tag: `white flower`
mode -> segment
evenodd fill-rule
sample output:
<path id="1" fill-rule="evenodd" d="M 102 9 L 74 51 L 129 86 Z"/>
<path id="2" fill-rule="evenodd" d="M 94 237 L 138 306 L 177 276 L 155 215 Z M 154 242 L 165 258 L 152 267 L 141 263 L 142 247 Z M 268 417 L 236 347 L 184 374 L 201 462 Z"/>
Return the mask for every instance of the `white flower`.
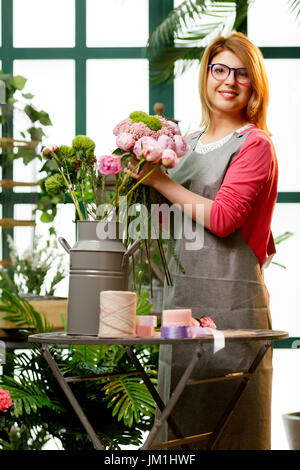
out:
<path id="1" fill-rule="evenodd" d="M 15 247 L 14 242 L 11 236 L 9 235 L 7 235 L 7 240 L 9 247 L 10 248 L 14 250 L 15 250 Z"/>
<path id="2" fill-rule="evenodd" d="M 33 252 L 29 249 L 28 249 L 26 250 L 25 250 L 23 254 L 23 258 L 24 260 L 29 262 L 29 264 L 32 260 L 33 256 Z"/>

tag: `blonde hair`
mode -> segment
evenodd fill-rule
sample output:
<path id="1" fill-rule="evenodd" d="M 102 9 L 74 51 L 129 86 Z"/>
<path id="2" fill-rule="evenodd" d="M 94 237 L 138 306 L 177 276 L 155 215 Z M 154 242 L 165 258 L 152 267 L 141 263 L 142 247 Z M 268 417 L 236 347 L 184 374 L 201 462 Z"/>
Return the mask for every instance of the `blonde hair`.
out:
<path id="1" fill-rule="evenodd" d="M 210 45 L 206 49 L 202 58 L 199 79 L 199 90 L 202 107 L 202 113 L 201 124 L 206 130 L 210 126 L 212 109 L 207 96 L 207 86 L 208 66 L 211 62 L 214 56 L 223 51 L 228 50 L 236 54 L 245 65 L 248 71 L 252 86 L 252 93 L 245 111 L 245 115 L 248 121 L 254 124 L 271 135 L 267 127 L 266 120 L 266 116 L 269 94 L 268 81 L 261 51 L 243 34 L 238 32 L 235 32 L 226 37 L 220 36 L 214 39 Z"/>

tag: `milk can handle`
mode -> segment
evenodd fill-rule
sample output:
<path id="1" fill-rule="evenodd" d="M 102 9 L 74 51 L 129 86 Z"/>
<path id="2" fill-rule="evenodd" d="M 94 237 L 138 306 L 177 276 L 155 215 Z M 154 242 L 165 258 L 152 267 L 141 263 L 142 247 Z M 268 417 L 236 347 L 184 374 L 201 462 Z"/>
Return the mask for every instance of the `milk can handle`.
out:
<path id="1" fill-rule="evenodd" d="M 63 237 L 59 237 L 58 240 L 59 242 L 68 254 L 70 254 L 71 248 L 71 247 L 68 243 Z"/>
<path id="2" fill-rule="evenodd" d="M 122 263 L 122 267 L 124 266 L 126 259 L 136 251 L 140 246 L 143 240 L 137 239 L 128 250 L 124 253 Z"/>

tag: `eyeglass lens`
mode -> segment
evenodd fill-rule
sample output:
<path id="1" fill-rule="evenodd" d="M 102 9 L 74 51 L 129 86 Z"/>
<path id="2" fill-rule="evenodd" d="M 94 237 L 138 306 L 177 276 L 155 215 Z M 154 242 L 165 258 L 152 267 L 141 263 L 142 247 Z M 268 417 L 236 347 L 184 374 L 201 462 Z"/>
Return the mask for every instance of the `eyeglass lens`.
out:
<path id="1" fill-rule="evenodd" d="M 230 73 L 230 69 L 228 66 L 221 64 L 212 64 L 211 69 L 213 77 L 217 80 L 226 80 Z M 240 83 L 244 84 L 248 84 L 250 81 L 248 73 L 246 68 L 241 68 L 234 70 L 235 76 L 235 80 Z"/>

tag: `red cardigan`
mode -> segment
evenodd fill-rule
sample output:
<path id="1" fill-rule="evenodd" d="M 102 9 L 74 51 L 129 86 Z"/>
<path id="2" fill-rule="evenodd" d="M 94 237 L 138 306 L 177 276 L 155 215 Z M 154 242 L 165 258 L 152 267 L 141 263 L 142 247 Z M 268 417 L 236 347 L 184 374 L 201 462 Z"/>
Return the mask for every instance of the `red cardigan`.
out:
<path id="1" fill-rule="evenodd" d="M 223 182 L 212 205 L 210 219 L 210 231 L 220 237 L 225 237 L 239 228 L 243 237 L 258 259 L 261 267 L 266 260 L 267 256 L 276 252 L 271 230 L 271 220 L 277 197 L 278 167 L 276 155 L 272 141 L 267 133 L 255 126 L 242 132 L 251 131 L 244 143 L 238 155 L 226 172 Z"/>

